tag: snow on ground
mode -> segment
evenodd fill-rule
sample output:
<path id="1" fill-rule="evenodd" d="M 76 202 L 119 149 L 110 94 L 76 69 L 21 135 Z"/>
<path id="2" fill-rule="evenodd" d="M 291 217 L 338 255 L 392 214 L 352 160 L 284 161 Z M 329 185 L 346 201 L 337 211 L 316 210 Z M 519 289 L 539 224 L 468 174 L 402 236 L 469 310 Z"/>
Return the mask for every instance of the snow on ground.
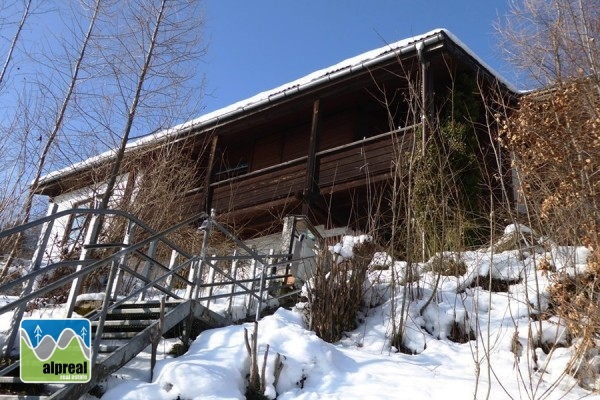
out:
<path id="1" fill-rule="evenodd" d="M 325 343 L 312 332 L 306 330 L 301 315 L 281 308 L 274 315 L 263 318 L 259 325 L 260 352 L 264 352 L 266 344 L 270 345 L 266 373 L 268 377 L 266 395 L 272 398 L 278 393 L 278 399 L 445 399 L 458 399 L 473 398 L 477 383 L 474 372 L 474 359 L 485 359 L 482 348 L 478 350 L 474 342 L 461 345 L 444 340 L 427 339 L 427 350 L 416 356 L 394 353 L 385 345 L 386 307 L 380 307 L 373 312 L 358 329 L 350 333 L 347 338 L 335 344 Z M 203 332 L 193 344 L 188 353 L 178 358 L 159 361 L 155 369 L 155 379 L 150 383 L 139 380 L 129 380 L 113 387 L 104 395 L 102 399 L 244 399 L 245 377 L 249 363 L 244 344 L 243 324 Z M 507 346 L 495 344 L 492 353 L 492 379 L 488 379 L 487 364 L 483 362 L 477 398 L 485 398 L 490 389 L 490 399 L 529 397 L 524 393 L 532 389 L 518 384 L 520 378 L 515 358 Z M 570 382 L 566 382 L 548 395 L 548 399 L 573 399 L 582 398 L 590 394 L 580 389 L 567 387 Z M 276 353 L 281 353 L 284 365 L 276 389 L 273 386 L 273 369 Z M 535 398 L 540 398 L 554 377 L 541 380 Z M 556 366 L 567 361 L 570 352 L 566 350 L 555 356 Z M 541 377 L 536 374 L 532 377 L 537 381 Z"/>
<path id="2" fill-rule="evenodd" d="M 568 333 L 563 323 L 556 317 L 530 324 L 530 304 L 543 310 L 547 305 L 546 287 L 550 284 L 547 272 L 537 270 L 536 265 L 544 259 L 559 271 L 573 273 L 582 269 L 589 253 L 586 248 L 552 246 L 549 252 L 537 252 L 534 245 L 530 251 L 509 250 L 493 254 L 489 249 L 462 253 L 444 253 L 441 257 L 464 263 L 467 272 L 459 277 L 445 276 L 440 279 L 429 271 L 431 262 L 410 265 L 405 262 L 393 260 L 385 253 L 376 253 L 365 285 L 367 306 L 359 317 L 359 326 L 335 344 L 326 343 L 306 328 L 302 303 L 292 310 L 281 309 L 259 321 L 259 367 L 269 346 L 266 368 L 266 397 L 281 399 L 515 399 L 600 399 L 600 395 L 582 389 L 570 375 L 563 375 L 576 346 L 556 348 L 547 355 L 537 346 L 532 348 L 530 339 L 541 329 L 542 342 L 559 342 L 566 346 Z M 244 340 L 244 327 L 252 333 L 253 323 L 202 331 L 185 355 L 175 358 L 166 354 L 174 340 L 163 340 L 152 382 L 150 377 L 148 352 L 143 353 L 117 372 L 104 385 L 107 390 L 102 399 L 244 399 L 249 362 Z M 405 310 L 406 332 L 403 344 L 413 355 L 398 352 L 390 343 L 394 314 L 398 322 L 401 309 Z M 390 284 L 392 275 L 402 276 L 407 268 L 413 268 L 422 279 L 406 289 L 396 288 L 393 294 Z M 479 279 L 490 273 L 494 278 L 513 282 L 506 292 L 488 292 L 486 279 Z M 346 238 L 335 250 L 341 256 L 352 256 L 352 244 L 363 240 Z M 461 344 L 451 341 L 447 336 L 456 334 L 457 326 L 474 339 Z M 276 383 L 274 379 L 277 353 L 284 366 Z M 228 307 L 224 299 L 210 307 L 223 311 Z M 7 326 L 8 315 L 0 315 L 0 329 Z M 434 300 L 421 312 L 436 285 Z M 52 311 L 38 311 L 49 315 L 61 312 L 59 306 Z M 513 234 L 518 227 L 509 227 L 505 235 Z M 403 299 L 412 300 L 403 309 Z"/>

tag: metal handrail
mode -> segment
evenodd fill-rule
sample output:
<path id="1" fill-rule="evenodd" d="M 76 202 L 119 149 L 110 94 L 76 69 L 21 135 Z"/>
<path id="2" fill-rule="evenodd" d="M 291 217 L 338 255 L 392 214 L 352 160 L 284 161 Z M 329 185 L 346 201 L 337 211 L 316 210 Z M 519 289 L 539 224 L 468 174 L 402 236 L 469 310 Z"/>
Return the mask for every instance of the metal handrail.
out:
<path id="1" fill-rule="evenodd" d="M 36 270 L 29 273 L 25 275 L 15 279 L 7 283 L 0 285 L 0 292 L 3 292 L 21 284 L 25 283 L 31 279 L 44 274 L 52 271 L 60 267 L 71 266 L 83 265 L 87 264 L 91 264 L 98 261 L 94 259 L 88 259 L 84 260 L 65 260 L 50 264 L 41 269 Z"/>
<path id="2" fill-rule="evenodd" d="M 95 214 L 104 216 L 109 215 L 121 216 L 135 223 L 135 224 L 151 234 L 156 234 L 156 231 L 135 216 L 125 211 L 114 209 L 99 209 L 77 208 L 65 210 L 43 217 L 31 222 L 8 229 L 0 231 L 0 238 L 7 237 L 27 230 L 62 217 L 74 214 Z M 187 258 L 194 257 L 191 255 L 169 240 L 165 238 L 158 238 L 164 243 Z M 197 214 L 188 221 L 193 222 L 207 216 L 205 212 Z"/>
<path id="3" fill-rule="evenodd" d="M 55 262 L 0 286 L 1 291 L 21 284 L 34 282 L 39 276 L 62 266 L 77 265 L 80 269 L 34 291 L 25 290 L 20 298 L 0 307 L 0 314 L 16 308 L 7 349 L 11 346 L 18 328 L 19 310 L 23 310 L 28 302 L 64 285 L 72 283 L 71 293 L 78 293 L 76 286 L 79 279 L 105 266 L 110 266 L 110 272 L 100 310 L 88 317 L 97 322 L 96 335 L 92 347 L 92 364 L 97 358 L 102 334 L 109 312 L 150 289 L 155 288 L 172 299 L 181 299 L 180 293 L 172 289 L 170 277 L 177 276 L 185 283 L 188 289 L 185 296 L 188 300 L 205 301 L 207 310 L 211 300 L 229 297 L 229 311 L 231 307 L 233 297 L 242 295 L 248 297 L 247 314 L 256 311 L 254 318 L 258 319 L 266 301 L 265 295 L 270 299 L 276 299 L 298 293 L 298 290 L 278 296 L 270 292 L 285 285 L 267 285 L 268 282 L 285 278 L 288 274 L 276 274 L 275 269 L 290 262 L 291 254 L 261 254 L 249 247 L 216 221 L 205 213 L 199 213 L 169 228 L 157 233 L 137 218 L 125 212 L 118 210 L 74 209 L 55 213 L 27 224 L 0 232 L 0 238 L 15 234 L 45 223 L 52 222 L 59 218 L 77 213 L 82 214 L 111 215 L 126 217 L 132 223 L 145 230 L 148 237 L 131 245 L 128 236 L 131 228 L 129 227 L 124 242 L 118 246 L 120 250 L 101 260 L 84 259 Z M 254 270 L 251 278 L 237 279 L 235 272 L 231 275 L 212 262 L 229 257 L 207 257 L 205 252 L 211 225 L 236 243 L 237 247 L 245 250 L 248 255 L 230 257 L 231 260 L 253 260 Z M 192 256 L 166 239 L 166 235 L 203 218 L 207 221 L 200 255 Z M 167 267 L 153 257 L 157 242 L 164 243 L 186 259 L 181 262 L 173 262 Z M 130 291 L 126 295 L 117 299 L 112 287 L 118 288 L 117 274 L 124 273 L 132 277 L 142 285 Z M 143 274 L 130 267 L 126 256 L 133 256 L 147 263 Z M 202 266 L 208 266 L 213 270 L 208 275 L 212 282 L 203 282 Z M 212 289 L 217 286 L 227 286 L 232 288 L 228 293 L 215 294 Z M 179 273 L 186 267 L 191 267 L 188 279 L 183 278 Z M 215 272 L 225 280 L 215 284 L 214 277 Z M 206 290 L 208 295 L 198 295 L 200 289 Z M 263 266 L 257 274 L 257 265 Z M 0 375 L 5 373 L 7 369 L 2 369 Z M 148 250 L 139 250 L 148 245 Z M 73 299 L 68 304 L 75 304 Z M 35 262 L 39 263 L 39 256 Z"/>
<path id="4" fill-rule="evenodd" d="M 195 257 L 179 265 L 175 268 L 153 280 L 148 282 L 147 284 L 133 291 L 129 294 L 111 304 L 108 308 L 108 311 L 111 311 L 116 308 L 130 300 L 134 298 L 144 291 L 152 287 L 156 286 L 157 283 L 184 268 L 193 262 L 198 260 L 198 257 Z M 174 296 L 178 298 L 180 296 Z"/>
<path id="5" fill-rule="evenodd" d="M 166 235 L 201 218 L 205 217 L 206 213 L 202 212 L 159 233 L 157 233 L 137 243 L 118 251 L 105 259 L 97 261 L 91 264 L 84 269 L 79 270 L 57 280 L 34 292 L 27 294 L 16 300 L 0 308 L 0 313 L 2 313 L 22 305 L 39 296 L 73 281 L 75 279 L 83 276 L 95 270 L 120 257 L 131 253 L 155 240 L 161 240 Z M 15 234 L 20 231 L 13 228 Z M 52 218 L 44 218 L 47 221 Z M 58 213 L 53 215 L 55 216 L 62 213 Z M 123 215 L 127 213 L 117 213 Z M 69 214 L 63 214 L 62 216 Z"/>

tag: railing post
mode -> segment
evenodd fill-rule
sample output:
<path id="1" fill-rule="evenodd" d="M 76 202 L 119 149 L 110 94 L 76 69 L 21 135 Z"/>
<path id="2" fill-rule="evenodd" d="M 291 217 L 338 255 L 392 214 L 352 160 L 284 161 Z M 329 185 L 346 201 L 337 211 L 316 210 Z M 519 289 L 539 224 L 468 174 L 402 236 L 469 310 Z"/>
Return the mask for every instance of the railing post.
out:
<path id="1" fill-rule="evenodd" d="M 252 259 L 251 262 L 252 275 L 251 275 L 253 279 L 250 286 L 251 291 L 252 292 L 248 294 L 248 301 L 246 309 L 246 316 L 247 316 L 251 313 L 254 301 L 254 297 L 256 290 L 256 284 L 258 264 L 259 263 L 256 259 Z"/>
<path id="2" fill-rule="evenodd" d="M 190 263 L 190 268 L 188 276 L 188 281 L 192 283 L 188 285 L 186 289 L 185 296 L 186 299 L 192 299 L 194 293 L 195 287 L 195 281 L 196 271 L 199 267 L 200 260 L 196 259 Z"/>
<path id="3" fill-rule="evenodd" d="M 102 218 L 100 218 L 99 214 L 93 214 L 91 219 L 89 228 L 86 235 L 83 248 L 78 259 L 82 261 L 86 259 L 89 251 L 85 246 L 95 244 L 100 228 Z M 82 279 L 77 276 L 72 282 L 67 302 L 66 318 L 70 318 L 74 310 L 75 302 L 81 287 Z M 79 264 L 76 268 L 76 272 L 80 271 L 83 267 L 83 264 Z"/>
<path id="4" fill-rule="evenodd" d="M 257 323 L 260 318 L 261 308 L 263 301 L 263 294 L 265 287 L 267 273 L 268 271 L 265 265 L 263 265 L 262 268 L 259 286 L 259 292 L 256 310 L 255 316 L 255 320 Z"/>
<path id="5" fill-rule="evenodd" d="M 199 294 L 201 285 L 202 277 L 202 272 L 203 266 L 206 260 L 206 248 L 208 244 L 208 240 L 210 233 L 213 218 L 215 217 L 215 210 L 211 208 L 211 214 L 203 222 L 200 228 L 203 232 L 203 237 L 202 246 L 200 254 L 200 262 L 199 266 L 195 269 L 193 279 L 189 279 L 193 282 L 194 288 L 193 299 L 198 299 Z"/>
<path id="6" fill-rule="evenodd" d="M 177 264 L 177 261 L 179 254 L 177 250 L 173 249 L 171 253 L 171 255 L 169 263 L 169 270 L 173 270 Z M 172 274 L 167 277 L 166 283 L 166 287 L 170 290 L 172 289 L 173 281 L 173 276 Z"/>
<path id="7" fill-rule="evenodd" d="M 237 285 L 235 283 L 237 279 L 237 271 L 238 259 L 236 258 L 237 254 L 237 249 L 235 249 L 233 253 L 233 256 L 231 273 L 233 280 L 231 284 L 230 295 L 228 301 L 227 312 L 231 317 L 232 315 L 232 309 L 233 297 L 235 296 L 236 288 Z"/>
<path id="8" fill-rule="evenodd" d="M 116 275 L 119 270 L 119 264 L 121 261 L 119 258 L 119 261 L 115 260 L 111 261 L 111 268 L 109 274 L 107 285 L 104 296 L 99 320 L 98 325 L 96 329 L 94 342 L 93 342 L 91 363 L 92 367 L 94 366 L 98 355 L 98 351 L 103 332 L 105 322 L 107 317 L 107 313 L 108 307 L 110 303 L 110 298 L 116 279 Z"/>
<path id="9" fill-rule="evenodd" d="M 210 285 L 209 287 L 208 294 L 208 298 L 206 302 L 206 308 L 209 308 L 210 303 L 212 295 L 213 295 L 215 278 L 215 274 L 214 263 L 217 261 L 213 261 L 208 264 L 209 266 L 209 270 L 207 280 Z"/>
<path id="10" fill-rule="evenodd" d="M 32 267 L 30 272 L 36 271 L 40 269 L 42 260 L 43 260 L 44 253 L 47 248 L 53 226 L 55 220 L 53 219 L 43 224 L 41 233 L 37 245 L 36 249 L 32 258 Z M 52 203 L 49 205 L 49 209 L 47 215 L 52 215 L 56 213 L 58 208 L 58 204 Z M 36 291 L 39 285 L 39 278 L 36 278 L 33 282 L 30 292 L 27 292 L 25 288 L 24 293 L 25 295 L 31 292 Z"/>
<path id="11" fill-rule="evenodd" d="M 273 266 L 271 265 L 276 264 L 276 259 L 274 256 L 275 252 L 274 249 L 270 249 L 269 252 L 269 256 L 267 259 L 269 267 L 267 268 L 268 272 L 268 282 L 267 286 L 269 289 L 273 286 L 276 286 L 274 282 L 274 280 L 273 276 L 277 275 L 277 266 Z"/>
<path id="12" fill-rule="evenodd" d="M 150 243 L 148 251 L 148 257 L 153 260 L 155 256 L 157 246 L 158 242 L 155 240 Z M 143 276 L 147 279 L 149 279 L 151 270 L 153 265 L 153 261 L 149 260 L 146 260 L 144 268 Z M 138 300 L 142 302 L 145 298 L 146 294 L 146 290 L 145 290 L 140 293 Z"/>
<path id="13" fill-rule="evenodd" d="M 204 274 L 203 273 L 206 262 L 204 254 L 199 261 L 198 266 L 196 270 L 196 276 L 195 280 L 196 284 L 195 287 L 194 300 L 197 300 L 198 298 L 203 296 L 202 290 L 203 278 Z"/>
<path id="14" fill-rule="evenodd" d="M 32 258 L 32 265 L 30 273 L 40 269 L 43 258 L 52 230 L 54 219 L 53 219 L 43 224 L 41 233 L 37 245 L 36 249 Z M 8 357 L 14 345 L 17 334 L 19 330 L 18 327 L 25 311 L 26 304 L 22 304 L 15 309 L 11 323 L 9 336 L 6 342 L 6 346 L 3 354 Z M 21 294 L 21 297 L 28 295 L 34 291 L 37 290 L 39 277 L 37 278 L 29 279 Z M 50 203 L 48 210 L 47 215 L 52 215 L 56 213 L 59 205 L 55 203 Z"/>
<path id="15" fill-rule="evenodd" d="M 123 270 L 119 268 L 115 271 L 114 283 L 112 283 L 112 289 L 109 293 L 111 299 L 116 299 L 122 287 L 123 281 Z M 127 225 L 123 241 L 124 246 L 120 248 L 123 250 L 133 242 L 135 223 L 130 220 Z M 125 265 L 127 261 L 127 255 L 124 255 L 119 258 L 119 265 Z"/>

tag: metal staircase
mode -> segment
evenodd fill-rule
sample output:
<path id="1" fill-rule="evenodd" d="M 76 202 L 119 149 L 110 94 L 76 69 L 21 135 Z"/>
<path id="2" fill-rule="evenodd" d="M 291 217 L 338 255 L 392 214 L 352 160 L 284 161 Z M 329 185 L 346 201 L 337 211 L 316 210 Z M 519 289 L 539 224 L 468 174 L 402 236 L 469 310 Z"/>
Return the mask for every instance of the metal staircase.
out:
<path id="1" fill-rule="evenodd" d="M 248 247 L 214 219 L 214 215 L 198 214 L 161 232 L 155 232 L 133 216 L 117 210 L 79 209 L 57 212 L 54 206 L 47 217 L 24 225 L 0 232 L 0 239 L 42 226 L 42 233 L 28 274 L 0 284 L 0 294 L 22 288 L 19 298 L 0 307 L 0 314 L 13 313 L 11 325 L 0 365 L 0 399 L 75 399 L 89 391 L 100 382 L 119 369 L 151 344 L 154 352 L 161 337 L 176 331 L 186 342 L 197 330 L 225 326 L 240 318 L 239 312 L 234 315 L 232 306 L 235 299 L 244 304 L 244 319 L 253 316 L 256 320 L 267 306 L 299 291 L 289 285 L 289 278 L 299 269 L 303 271 L 301 279 L 307 279 L 314 263 L 315 245 L 323 245 L 318 232 L 302 217 L 287 217 L 284 227 L 282 252 L 262 254 Z M 28 306 L 59 288 L 70 288 L 64 317 L 71 318 L 84 280 L 95 274 L 108 274 L 101 299 L 94 310 L 85 315 L 92 323 L 91 381 L 87 383 L 53 384 L 23 384 L 19 377 L 19 363 L 12 352 L 19 336 L 19 325 Z M 74 213 L 91 215 L 90 226 L 78 260 L 43 261 L 54 222 Z M 198 255 L 191 255 L 167 239 L 169 234 L 201 222 L 202 245 Z M 103 221 L 115 223 L 116 219 L 124 219 L 126 227 L 122 243 L 99 243 L 94 239 Z M 236 244 L 236 248 L 232 255 L 220 256 L 207 256 L 208 237 L 215 230 Z M 70 268 L 70 273 L 41 286 L 40 277 L 64 267 Z M 100 259 L 92 258 L 98 249 L 111 249 L 108 255 Z M 170 262 L 161 262 L 158 256 L 159 249 L 164 258 L 165 250 L 171 253 Z M 218 301 L 227 303 L 218 313 L 210 309 Z M 307 236 L 317 240 L 312 242 L 304 241 Z M 223 262 L 228 262 L 228 268 L 223 268 Z M 246 273 L 239 273 L 242 265 Z"/>

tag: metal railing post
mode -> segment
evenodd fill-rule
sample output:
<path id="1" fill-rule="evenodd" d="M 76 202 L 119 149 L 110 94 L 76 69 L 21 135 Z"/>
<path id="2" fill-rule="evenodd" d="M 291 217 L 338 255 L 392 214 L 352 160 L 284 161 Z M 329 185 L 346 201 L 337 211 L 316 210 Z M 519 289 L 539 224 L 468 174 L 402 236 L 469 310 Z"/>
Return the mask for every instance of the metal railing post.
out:
<path id="1" fill-rule="evenodd" d="M 117 296 L 121 289 L 123 282 L 123 275 L 124 273 L 122 269 L 118 269 L 114 277 L 114 282 L 110 284 L 112 285 L 112 289 L 110 293 L 110 298 L 116 300 Z M 121 250 L 125 249 L 128 246 L 133 242 L 135 224 L 136 223 L 129 219 L 124 236 L 123 243 L 125 245 L 121 247 Z M 127 260 L 128 256 L 123 254 L 119 259 L 119 265 L 126 265 Z"/>
<path id="2" fill-rule="evenodd" d="M 255 316 L 255 320 L 257 323 L 260 318 L 261 308 L 263 301 L 263 292 L 264 292 L 267 273 L 267 269 L 265 265 L 263 265 L 261 275 L 259 287 L 259 292 L 256 311 Z"/>
<path id="3" fill-rule="evenodd" d="M 143 276 L 148 279 L 150 278 L 151 270 L 153 265 L 153 261 L 149 260 L 146 260 L 144 268 Z M 150 243 L 148 251 L 148 256 L 153 260 L 155 256 L 157 246 L 158 242 L 155 240 Z M 146 291 L 142 291 L 139 296 L 138 300 L 142 302 L 145 298 L 146 296 Z"/>
<path id="4" fill-rule="evenodd" d="M 190 268 L 187 280 L 192 283 L 187 285 L 186 291 L 184 297 L 187 299 L 192 299 L 194 293 L 195 285 L 195 281 L 196 271 L 199 267 L 199 263 L 200 261 L 196 259 L 190 263 Z"/>
<path id="5" fill-rule="evenodd" d="M 109 305 L 111 301 L 110 297 L 113 290 L 114 283 L 119 266 L 120 261 L 113 260 L 111 263 L 111 268 L 109 273 L 109 277 L 105 291 L 99 320 L 95 335 L 92 349 L 92 353 L 91 364 L 93 368 L 97 359 L 99 346 L 102 339 L 103 331 L 105 322 L 107 318 L 107 313 Z"/>
<path id="6" fill-rule="evenodd" d="M 237 278 L 237 269 L 238 261 L 236 258 L 237 253 L 237 249 L 235 249 L 233 253 L 232 267 L 231 271 L 231 275 L 233 280 L 231 284 L 230 295 L 228 299 L 227 313 L 231 316 L 232 316 L 232 310 L 233 298 L 235 295 L 236 290 L 236 286 L 235 282 Z"/>
<path id="7" fill-rule="evenodd" d="M 79 260 L 86 260 L 89 250 L 85 246 L 95 244 L 100 229 L 101 219 L 99 214 L 93 214 L 90 223 L 90 228 L 86 234 L 83 248 L 80 254 Z M 69 293 L 67 304 L 66 318 L 70 318 L 74 310 L 75 302 L 80 290 L 82 282 L 82 278 L 76 277 L 78 278 L 73 279 Z M 83 268 L 83 264 L 79 264 L 76 268 L 76 272 L 78 272 Z"/>
<path id="8" fill-rule="evenodd" d="M 206 308 L 209 308 L 210 302 L 213 295 L 214 289 L 215 276 L 215 272 L 214 263 L 217 261 L 213 261 L 207 264 L 209 265 L 209 270 L 207 280 L 210 285 L 208 291 L 208 298 L 206 302 Z"/>
<path id="9" fill-rule="evenodd" d="M 254 300 L 254 295 L 256 291 L 256 274 L 258 267 L 258 262 L 256 259 L 252 259 L 251 261 L 252 277 L 253 279 L 250 286 L 251 291 L 248 295 L 248 300 L 246 310 L 246 316 L 247 316 L 251 313 Z"/>
<path id="10" fill-rule="evenodd" d="M 32 267 L 30 271 L 31 273 L 40 269 L 44 254 L 44 253 L 47 248 L 48 244 L 55 220 L 53 219 L 43 224 L 41 234 L 36 249 L 32 258 Z M 56 213 L 58 209 L 58 204 L 52 203 L 49 206 L 48 215 L 52 215 Z M 32 292 L 37 290 L 39 283 L 39 279 L 34 279 L 31 289 Z M 24 293 L 29 294 L 25 289 Z"/>
<path id="11" fill-rule="evenodd" d="M 198 299 L 199 294 L 201 286 L 202 276 L 202 272 L 203 266 L 206 261 L 206 249 L 208 242 L 210 231 L 212 227 L 212 221 L 215 216 L 215 210 L 211 208 L 211 213 L 205 220 L 202 224 L 200 228 L 203 232 L 203 237 L 202 246 L 200 254 L 200 264 L 196 269 L 194 278 L 192 281 L 194 285 L 194 291 L 193 298 L 194 300 Z"/>
<path id="12" fill-rule="evenodd" d="M 177 250 L 173 249 L 171 253 L 171 255 L 168 267 L 171 272 L 175 267 L 177 265 L 177 261 L 179 254 Z M 173 275 L 169 275 L 167 279 L 166 280 L 166 285 L 167 289 L 171 290 L 173 285 Z"/>

